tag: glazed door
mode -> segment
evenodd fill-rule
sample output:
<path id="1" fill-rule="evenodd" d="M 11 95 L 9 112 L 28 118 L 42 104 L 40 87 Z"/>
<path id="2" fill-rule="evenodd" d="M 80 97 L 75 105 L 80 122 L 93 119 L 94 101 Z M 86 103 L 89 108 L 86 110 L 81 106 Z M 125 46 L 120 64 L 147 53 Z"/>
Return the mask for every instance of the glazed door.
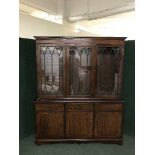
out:
<path id="1" fill-rule="evenodd" d="M 64 96 L 65 82 L 64 77 L 65 79 L 64 67 L 65 69 L 65 47 L 60 45 L 48 44 L 40 44 L 39 46 L 38 44 L 37 57 L 38 69 L 37 67 L 38 75 L 38 81 L 39 85 L 38 90 L 40 98 L 41 97 L 51 97 Z"/>
<path id="2" fill-rule="evenodd" d="M 100 45 L 98 46 L 96 51 L 97 57 L 96 72 L 97 70 L 96 79 L 96 96 L 99 97 L 117 97 L 120 95 L 122 74 L 123 58 L 123 48 L 121 47 L 105 45 Z"/>
<path id="3" fill-rule="evenodd" d="M 67 92 L 68 96 L 72 96 L 77 97 L 81 96 L 82 97 L 87 96 L 91 96 L 93 93 L 93 65 L 94 67 L 93 56 L 94 54 L 93 47 L 89 46 L 81 46 L 83 47 L 77 46 L 71 46 L 67 48 L 67 71 L 68 69 L 67 78 Z"/>

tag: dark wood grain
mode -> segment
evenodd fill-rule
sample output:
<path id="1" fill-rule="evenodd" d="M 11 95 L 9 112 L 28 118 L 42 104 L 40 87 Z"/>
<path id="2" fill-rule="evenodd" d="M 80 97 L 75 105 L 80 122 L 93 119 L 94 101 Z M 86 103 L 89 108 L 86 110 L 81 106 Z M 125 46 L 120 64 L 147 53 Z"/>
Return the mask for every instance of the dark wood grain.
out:
<path id="1" fill-rule="evenodd" d="M 120 112 L 103 112 L 99 111 L 101 112 L 96 112 L 95 123 L 95 133 L 94 137 L 97 138 L 120 138 L 121 136 L 121 129 L 122 117 L 122 113 Z"/>
<path id="2" fill-rule="evenodd" d="M 67 138 L 78 138 L 82 139 L 87 138 L 92 138 L 93 134 L 93 112 L 83 111 L 69 111 L 68 113 L 67 111 L 66 122 L 66 134 Z"/>
<path id="3" fill-rule="evenodd" d="M 63 112 L 40 112 L 38 113 L 37 114 L 37 133 L 36 137 L 39 138 L 64 138 L 64 127 L 63 129 L 64 124 L 63 117 L 64 119 L 63 114 Z"/>
<path id="4" fill-rule="evenodd" d="M 92 142 L 109 143 L 122 144 L 123 136 L 123 118 L 124 104 L 125 102 L 122 98 L 122 79 L 124 52 L 124 43 L 125 37 L 60 37 L 36 36 L 36 44 L 37 72 L 38 98 L 33 102 L 35 106 L 35 110 L 36 122 L 35 124 L 36 136 L 35 144 L 56 143 L 66 142 L 71 143 L 88 143 Z M 63 77 L 61 77 L 62 81 L 63 91 L 62 95 L 57 94 L 51 95 L 48 93 L 42 93 L 41 89 L 42 87 L 40 48 L 43 46 L 47 47 L 59 46 L 63 47 Z M 90 47 L 92 50 L 92 57 L 90 62 L 90 66 L 80 66 L 82 69 L 90 71 L 90 91 L 89 95 L 80 95 L 78 94 L 70 95 L 71 87 L 70 77 L 70 73 L 69 66 L 70 68 L 69 49 L 71 47 Z M 117 81 L 119 93 L 117 94 L 97 94 L 97 88 L 98 82 L 97 80 L 99 75 L 97 74 L 98 70 L 97 66 L 99 61 L 98 54 L 98 46 L 102 46 L 106 48 L 113 48 L 118 47 L 120 50 L 118 54 L 117 62 L 113 63 L 113 58 L 109 59 L 108 55 L 105 59 L 108 63 L 103 63 L 105 66 L 104 71 L 107 72 L 107 77 L 102 76 L 105 81 L 99 84 L 101 85 L 106 84 L 107 89 L 112 86 L 113 72 L 111 69 L 113 64 L 117 64 L 116 70 L 118 74 L 118 81 Z M 105 79 L 109 76 L 108 80 Z M 109 65 L 105 65 L 109 63 Z M 80 73 L 78 76 L 80 77 Z"/>

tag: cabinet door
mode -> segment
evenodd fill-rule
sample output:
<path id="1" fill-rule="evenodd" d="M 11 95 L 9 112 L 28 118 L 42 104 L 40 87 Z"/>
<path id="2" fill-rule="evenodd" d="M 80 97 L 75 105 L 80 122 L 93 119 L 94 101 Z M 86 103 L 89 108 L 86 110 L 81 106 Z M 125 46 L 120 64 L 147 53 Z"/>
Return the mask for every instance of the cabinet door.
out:
<path id="1" fill-rule="evenodd" d="M 99 45 L 101 46 L 97 46 L 97 85 L 96 96 L 111 96 L 116 97 L 120 95 L 121 85 L 122 74 L 123 58 L 123 48 L 121 47 L 114 47 L 106 45 Z"/>
<path id="2" fill-rule="evenodd" d="M 109 138 L 121 138 L 122 130 L 122 105 L 118 105 L 114 104 L 110 105 L 106 104 L 108 105 L 97 104 L 95 108 L 95 123 L 94 138 L 100 139 Z"/>
<path id="3" fill-rule="evenodd" d="M 73 96 L 90 96 L 92 93 L 92 72 L 93 62 L 92 58 L 93 54 L 93 48 L 88 46 L 87 47 L 83 46 L 84 47 L 74 46 L 75 47 L 70 46 L 69 48 L 68 46 L 68 61 L 67 59 L 68 65 L 67 64 L 68 68 L 68 95 Z"/>
<path id="4" fill-rule="evenodd" d="M 93 134 L 93 108 L 91 104 L 79 104 L 73 105 L 71 104 L 67 106 L 66 119 L 66 134 L 67 138 L 83 139 L 86 138 L 92 138 Z"/>
<path id="5" fill-rule="evenodd" d="M 63 105 L 59 105 L 60 104 L 56 105 L 37 105 L 36 110 L 37 110 L 36 119 L 36 137 L 42 139 L 49 139 L 49 138 L 53 139 L 64 138 L 64 112 Z"/>
<path id="6" fill-rule="evenodd" d="M 38 76 L 39 84 L 38 89 L 40 98 L 41 97 L 50 97 L 63 96 L 64 94 L 64 67 L 65 69 L 64 64 L 65 59 L 64 58 L 65 52 L 64 47 L 60 45 L 45 44 L 42 44 L 38 45 L 37 57 L 38 69 L 37 67 L 38 72 Z"/>

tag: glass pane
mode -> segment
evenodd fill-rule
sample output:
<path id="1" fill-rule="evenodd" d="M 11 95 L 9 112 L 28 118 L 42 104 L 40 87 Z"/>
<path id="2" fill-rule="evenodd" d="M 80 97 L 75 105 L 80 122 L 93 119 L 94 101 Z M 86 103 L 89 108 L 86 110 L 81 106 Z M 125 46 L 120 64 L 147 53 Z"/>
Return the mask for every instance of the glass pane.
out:
<path id="1" fill-rule="evenodd" d="M 41 61 L 41 75 L 42 79 L 41 84 L 41 90 L 42 94 L 53 95 L 63 95 L 63 88 L 62 84 L 63 80 L 63 48 L 61 47 L 41 47 L 40 55 Z"/>
<path id="2" fill-rule="evenodd" d="M 97 95 L 117 95 L 118 93 L 118 62 L 119 48 L 117 47 L 98 47 L 98 53 L 97 60 L 98 58 L 97 67 Z"/>
<path id="3" fill-rule="evenodd" d="M 91 58 L 92 52 L 91 48 L 87 47 L 70 47 L 69 52 L 69 70 L 70 88 L 70 95 L 89 95 L 90 93 L 90 76 L 91 70 L 90 72 Z"/>

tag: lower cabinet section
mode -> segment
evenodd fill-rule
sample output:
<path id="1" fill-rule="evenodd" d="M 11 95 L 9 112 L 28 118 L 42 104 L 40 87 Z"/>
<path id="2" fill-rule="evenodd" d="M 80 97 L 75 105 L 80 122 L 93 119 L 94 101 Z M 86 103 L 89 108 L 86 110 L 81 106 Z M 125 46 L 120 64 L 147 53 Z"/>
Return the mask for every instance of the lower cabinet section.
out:
<path id="1" fill-rule="evenodd" d="M 53 142 L 74 142 L 72 141 L 81 142 L 103 142 L 122 143 L 122 126 L 123 114 L 122 116 L 123 108 L 123 103 L 98 103 L 92 102 L 94 103 L 40 103 L 36 104 L 36 142 L 37 144 Z"/>

